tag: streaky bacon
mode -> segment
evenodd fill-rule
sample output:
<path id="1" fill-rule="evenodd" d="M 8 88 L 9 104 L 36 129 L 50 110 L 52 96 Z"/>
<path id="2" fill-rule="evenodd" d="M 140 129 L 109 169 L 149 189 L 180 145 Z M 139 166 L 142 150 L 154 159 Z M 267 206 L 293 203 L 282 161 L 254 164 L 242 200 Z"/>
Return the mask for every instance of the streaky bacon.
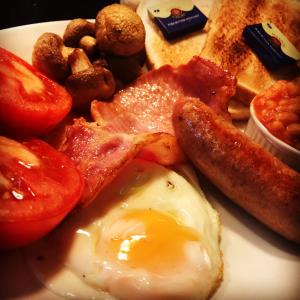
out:
<path id="1" fill-rule="evenodd" d="M 229 114 L 227 108 L 230 97 L 234 95 L 236 84 L 236 79 L 228 73 L 213 63 L 199 57 L 194 57 L 190 62 L 177 68 L 167 65 L 155 70 L 149 72 L 140 77 L 129 87 L 117 93 L 114 97 L 112 102 L 106 103 L 98 101 L 94 101 L 91 107 L 91 111 L 93 118 L 96 122 L 110 131 L 114 131 L 130 133 L 151 132 L 167 132 L 174 135 L 172 120 L 171 122 L 174 104 L 178 101 L 186 100 L 187 97 L 197 98 L 209 105 L 218 113 L 229 119 Z"/>
<path id="2" fill-rule="evenodd" d="M 82 172 L 85 180 L 85 188 L 80 203 L 83 206 L 87 205 L 97 196 L 101 189 L 111 182 L 122 168 L 137 156 L 149 160 L 153 160 L 165 165 L 177 163 L 184 160 L 184 156 L 181 150 L 178 146 L 174 137 L 167 133 L 140 134 L 136 135 L 121 133 L 112 133 L 102 128 L 95 123 L 86 122 L 84 118 L 76 119 L 73 125 L 66 128 L 65 135 L 65 142 L 58 148 L 73 160 Z"/>
<path id="3" fill-rule="evenodd" d="M 94 101 L 91 107 L 91 114 L 96 123 L 88 123 L 83 119 L 79 119 L 66 130 L 65 140 L 60 149 L 76 163 L 84 175 L 86 184 L 85 190 L 81 202 L 82 206 L 88 204 L 95 198 L 102 188 L 112 181 L 121 169 L 135 157 L 140 157 L 166 165 L 181 163 L 186 158 L 177 143 L 172 124 L 173 109 L 177 101 L 184 101 L 197 98 L 198 101 L 204 101 L 218 113 L 228 118 L 227 106 L 229 99 L 235 92 L 236 79 L 210 61 L 195 57 L 187 64 L 174 68 L 167 65 L 147 73 L 138 78 L 133 84 L 117 93 L 110 103 Z"/>

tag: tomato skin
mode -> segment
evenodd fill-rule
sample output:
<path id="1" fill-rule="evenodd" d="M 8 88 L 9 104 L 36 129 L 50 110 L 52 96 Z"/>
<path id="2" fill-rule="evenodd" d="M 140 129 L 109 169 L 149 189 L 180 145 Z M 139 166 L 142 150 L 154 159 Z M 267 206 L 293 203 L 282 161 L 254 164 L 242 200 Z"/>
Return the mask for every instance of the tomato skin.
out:
<path id="1" fill-rule="evenodd" d="M 25 246 L 29 245 L 31 243 L 40 239 L 57 226 L 64 218 L 67 214 L 67 211 L 63 216 L 63 214 L 47 219 L 37 220 L 33 221 L 15 222 L 7 223 L 9 222 L 0 222 L 0 250 L 8 250 Z"/>
<path id="2" fill-rule="evenodd" d="M 66 156 L 53 148 L 43 141 L 36 139 L 27 140 L 22 143 L 0 136 L 0 193 L 1 197 L 0 212 L 0 250 L 6 250 L 27 245 L 41 238 L 61 222 L 66 215 L 72 210 L 79 200 L 83 190 L 83 179 L 81 174 L 71 160 Z"/>
<path id="3" fill-rule="evenodd" d="M 0 127 L 3 132 L 7 132 L 16 135 L 39 135 L 47 133 L 59 123 L 70 111 L 72 104 L 72 99 L 69 93 L 60 85 L 42 74 L 26 62 L 12 53 L 0 47 Z"/>

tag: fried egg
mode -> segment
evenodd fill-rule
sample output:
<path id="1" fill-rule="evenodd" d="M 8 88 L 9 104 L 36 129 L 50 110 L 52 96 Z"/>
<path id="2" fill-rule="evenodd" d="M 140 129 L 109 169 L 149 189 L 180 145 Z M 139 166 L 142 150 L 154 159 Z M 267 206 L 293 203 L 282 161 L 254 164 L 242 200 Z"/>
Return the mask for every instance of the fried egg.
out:
<path id="1" fill-rule="evenodd" d="M 43 285 L 55 294 L 64 298 L 79 299 L 207 299 L 221 283 L 223 266 L 220 248 L 220 223 L 218 214 L 210 205 L 199 187 L 195 185 L 195 178 L 189 174 L 188 179 L 179 173 L 154 163 L 136 159 L 126 167 L 118 176 L 99 196 L 91 205 L 70 216 L 51 235 L 26 249 L 25 254 L 30 268 Z"/>

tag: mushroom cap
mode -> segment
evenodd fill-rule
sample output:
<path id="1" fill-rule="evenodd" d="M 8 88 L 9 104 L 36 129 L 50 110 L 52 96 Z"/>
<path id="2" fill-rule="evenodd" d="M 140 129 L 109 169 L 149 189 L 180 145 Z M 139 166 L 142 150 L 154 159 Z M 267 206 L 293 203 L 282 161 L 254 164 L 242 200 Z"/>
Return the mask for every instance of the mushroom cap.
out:
<path id="1" fill-rule="evenodd" d="M 96 99 L 101 100 L 107 100 L 111 98 L 115 91 L 116 87 L 116 83 L 112 73 L 108 70 L 102 67 L 91 67 L 87 69 L 76 73 L 71 75 L 66 79 L 65 86 L 71 95 L 73 99 L 73 106 L 76 110 L 85 111 L 89 109 L 91 101 Z"/>
<path id="2" fill-rule="evenodd" d="M 129 56 L 141 51 L 145 45 L 145 29 L 141 19 L 133 10 L 125 5 L 117 4 L 112 4 L 99 11 L 96 17 L 95 28 L 96 26 L 96 38 L 98 46 L 100 50 L 112 55 Z"/>
<path id="3" fill-rule="evenodd" d="M 66 46 L 73 47 L 78 47 L 80 39 L 84 36 L 88 35 L 94 37 L 95 35 L 95 24 L 86 20 L 81 18 L 77 18 L 70 21 L 65 30 L 63 37 L 63 41 Z"/>
<path id="4" fill-rule="evenodd" d="M 61 82 L 68 76 L 69 72 L 68 62 L 66 58 L 62 55 L 62 49 L 64 46 L 61 37 L 56 34 L 52 33 L 43 33 L 37 40 L 34 45 L 34 49 L 32 55 L 32 65 L 47 76 L 54 80 Z"/>

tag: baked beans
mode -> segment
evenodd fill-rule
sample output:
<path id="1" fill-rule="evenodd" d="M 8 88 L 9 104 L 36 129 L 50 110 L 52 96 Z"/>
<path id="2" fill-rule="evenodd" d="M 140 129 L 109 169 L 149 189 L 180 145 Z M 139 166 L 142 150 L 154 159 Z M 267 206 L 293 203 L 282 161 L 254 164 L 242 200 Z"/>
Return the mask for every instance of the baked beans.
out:
<path id="1" fill-rule="evenodd" d="M 291 82 L 283 81 L 279 81 L 276 83 L 264 93 L 255 97 L 253 101 L 253 105 L 256 116 L 265 127 L 276 137 L 290 145 L 300 150 L 300 78 Z"/>

